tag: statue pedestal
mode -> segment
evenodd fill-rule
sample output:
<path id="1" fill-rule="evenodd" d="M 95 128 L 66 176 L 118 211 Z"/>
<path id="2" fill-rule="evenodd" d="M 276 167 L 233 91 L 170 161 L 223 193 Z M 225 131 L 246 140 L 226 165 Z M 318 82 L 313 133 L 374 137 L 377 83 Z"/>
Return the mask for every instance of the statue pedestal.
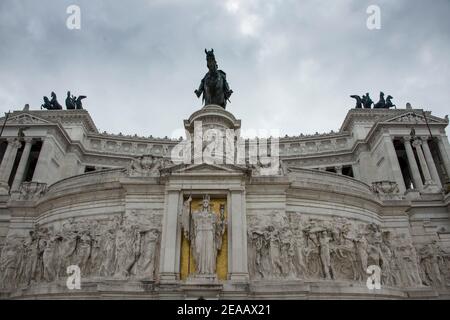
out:
<path id="1" fill-rule="evenodd" d="M 240 137 L 241 120 L 236 119 L 234 115 L 218 105 L 207 105 L 192 114 L 187 120 L 184 120 L 184 126 L 185 130 L 189 136 L 189 140 L 193 142 L 193 149 L 190 157 L 187 157 L 185 161 L 197 164 L 206 163 L 216 163 L 218 164 L 229 163 L 230 159 L 235 163 L 235 153 L 226 148 L 234 146 L 234 139 Z M 209 152 L 204 149 L 205 143 L 214 149 L 214 156 Z M 216 146 L 216 143 L 223 144 L 220 148 Z M 188 152 L 192 149 L 188 149 Z M 207 150 L 212 150 L 208 148 Z"/>
<path id="2" fill-rule="evenodd" d="M 235 118 L 233 114 L 221 107 L 217 105 L 207 105 L 196 111 L 186 120 L 184 120 L 184 124 L 185 130 L 189 132 L 191 135 L 194 134 L 195 122 L 199 122 L 203 131 L 210 129 L 216 129 L 224 131 L 224 130 L 229 129 L 237 130 L 241 128 L 241 120 Z"/>
<path id="3" fill-rule="evenodd" d="M 192 275 L 187 278 L 185 283 L 181 285 L 181 288 L 184 293 L 185 299 L 219 299 L 220 295 L 223 290 L 223 286 L 218 280 L 216 275 Z"/>
<path id="4" fill-rule="evenodd" d="M 219 282 L 216 274 L 204 275 L 200 275 L 196 274 L 198 275 L 190 275 L 186 280 L 186 284 L 219 284 Z"/>

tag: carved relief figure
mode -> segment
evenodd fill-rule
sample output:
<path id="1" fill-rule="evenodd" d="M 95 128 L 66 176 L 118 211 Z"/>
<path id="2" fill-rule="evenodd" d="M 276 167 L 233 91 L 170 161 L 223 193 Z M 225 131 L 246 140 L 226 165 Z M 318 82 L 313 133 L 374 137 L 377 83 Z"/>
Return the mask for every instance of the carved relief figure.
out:
<path id="1" fill-rule="evenodd" d="M 95 275 L 99 273 L 101 263 L 104 258 L 103 250 L 101 241 L 102 237 L 102 233 L 105 232 L 104 227 L 99 225 L 97 221 L 94 221 L 91 225 L 91 232 L 90 230 L 92 236 L 91 249 L 89 268 L 89 273 Z"/>
<path id="2" fill-rule="evenodd" d="M 73 264 L 74 255 L 76 248 L 77 244 L 78 234 L 77 236 L 78 231 L 73 229 L 74 225 L 73 220 L 69 220 L 63 224 L 62 235 L 59 244 L 59 269 L 58 267 L 59 274 L 66 274 L 66 266 Z"/>
<path id="3" fill-rule="evenodd" d="M 303 277 L 307 277 L 308 270 L 307 263 L 308 258 L 310 250 L 307 246 L 306 243 L 305 237 L 302 230 L 297 229 L 294 233 L 295 241 L 294 245 L 296 252 L 296 263 L 293 264 L 297 266 L 297 273 Z"/>
<path id="4" fill-rule="evenodd" d="M 57 274 L 55 257 L 57 253 L 56 248 L 58 238 L 54 236 L 50 236 L 45 242 L 45 246 L 43 252 L 43 268 L 44 272 L 43 277 L 45 281 L 49 282 L 54 280 L 57 278 Z"/>
<path id="5" fill-rule="evenodd" d="M 382 272 L 382 283 L 388 285 L 400 285 L 400 279 L 399 275 L 400 269 L 399 269 L 396 257 L 394 255 L 393 247 L 391 237 L 391 232 L 387 231 L 382 234 L 383 239 L 381 247 L 382 254 L 384 258 L 383 265 L 381 266 Z"/>
<path id="6" fill-rule="evenodd" d="M 20 245 L 20 240 L 15 237 L 10 237 L 6 239 L 6 242 L 2 250 L 0 258 L 0 287 L 7 288 L 14 285 L 14 281 L 16 280 L 16 265 L 19 263 L 18 258 L 17 251 Z"/>
<path id="7" fill-rule="evenodd" d="M 271 263 L 272 268 L 272 272 L 276 275 L 278 275 L 282 274 L 283 268 L 280 255 L 280 240 L 276 231 L 274 227 L 273 226 L 269 226 L 266 233 L 265 234 L 266 240 L 269 246 L 269 256 Z"/>
<path id="8" fill-rule="evenodd" d="M 441 263 L 445 264 L 444 259 L 445 254 L 440 248 L 435 240 L 430 243 L 425 245 L 419 250 L 420 260 L 420 264 L 423 271 L 424 276 L 423 281 L 425 285 L 432 286 L 441 286 L 445 284 L 441 271 L 440 265 Z"/>
<path id="9" fill-rule="evenodd" d="M 75 257 L 75 264 L 77 264 L 80 268 L 81 271 L 84 275 L 87 271 L 88 265 L 88 259 L 90 258 L 92 241 L 91 237 L 88 230 L 87 231 L 86 229 L 81 231 L 81 233 L 78 237 L 77 246 Z"/>
<path id="10" fill-rule="evenodd" d="M 113 264 L 115 258 L 114 253 L 115 255 L 115 229 L 107 229 L 107 230 L 100 240 L 100 242 L 104 251 L 104 257 L 100 263 L 99 272 L 99 276 L 110 276 L 114 273 Z"/>
<path id="11" fill-rule="evenodd" d="M 397 244 L 394 249 L 395 255 L 401 271 L 401 279 L 402 285 L 407 287 L 418 286 L 422 286 L 422 281 L 420 277 L 417 262 L 418 260 L 415 249 L 410 241 L 403 236 L 397 238 Z"/>
<path id="12" fill-rule="evenodd" d="M 120 277 L 124 278 L 128 277 L 131 273 L 133 267 L 137 260 L 136 246 L 139 245 L 140 238 L 139 237 L 139 233 L 136 226 L 131 226 L 125 218 L 124 222 L 121 225 L 117 231 L 115 244 L 116 248 L 116 261 L 117 265 L 116 270 L 115 277 Z"/>
<path id="13" fill-rule="evenodd" d="M 149 278 L 153 278 L 153 272 L 155 268 L 156 253 L 157 251 L 157 245 L 159 237 L 159 232 L 156 228 L 141 232 L 141 246 L 140 250 L 141 254 L 137 262 L 137 267 L 136 274 L 140 277 Z"/>
<path id="14" fill-rule="evenodd" d="M 333 272 L 332 268 L 330 252 L 330 243 L 331 239 L 325 231 L 323 231 L 316 234 L 317 239 L 320 252 L 320 256 L 324 273 L 325 277 L 325 279 L 332 279 Z"/>
<path id="15" fill-rule="evenodd" d="M 131 176 L 160 176 L 160 171 L 166 168 L 171 164 L 170 160 L 161 157 L 157 157 L 150 155 L 144 155 L 136 158 L 132 160 L 128 168 L 128 174 Z"/>
<path id="16" fill-rule="evenodd" d="M 366 238 L 364 234 L 360 234 L 359 237 L 356 242 L 356 248 L 360 265 L 361 266 L 360 273 L 360 279 L 363 279 L 367 269 L 368 265 L 368 248 L 369 246 Z"/>

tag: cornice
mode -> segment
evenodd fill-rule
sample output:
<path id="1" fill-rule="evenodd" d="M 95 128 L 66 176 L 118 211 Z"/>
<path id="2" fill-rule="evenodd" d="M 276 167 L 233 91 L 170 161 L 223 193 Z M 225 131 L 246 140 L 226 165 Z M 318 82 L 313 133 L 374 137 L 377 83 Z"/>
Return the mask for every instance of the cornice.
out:
<path id="1" fill-rule="evenodd" d="M 64 124 L 83 124 L 87 132 L 94 133 L 98 133 L 97 127 L 95 125 L 87 110 L 29 110 L 27 111 L 13 111 L 10 115 L 8 121 L 12 119 L 21 115 L 27 115 L 38 118 L 42 119 L 44 123 L 48 122 Z M 0 121 L 4 121 L 4 117 L 0 119 L 0 120 Z"/>
<path id="2" fill-rule="evenodd" d="M 346 118 L 345 118 L 340 130 L 341 132 L 346 131 L 350 131 L 350 127 L 356 122 L 377 123 L 387 121 L 394 118 L 410 113 L 415 114 L 418 116 L 423 116 L 424 110 L 422 109 L 351 109 L 347 114 Z M 438 122 L 443 125 L 444 124 L 448 125 L 448 119 L 444 119 L 434 116 L 432 116 L 430 111 L 425 111 L 425 115 L 429 120 Z"/>

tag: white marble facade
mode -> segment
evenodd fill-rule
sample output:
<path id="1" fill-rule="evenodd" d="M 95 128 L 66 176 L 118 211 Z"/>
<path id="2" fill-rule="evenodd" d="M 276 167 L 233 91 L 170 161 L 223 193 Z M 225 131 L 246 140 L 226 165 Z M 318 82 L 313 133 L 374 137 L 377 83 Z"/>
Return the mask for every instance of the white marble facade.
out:
<path id="1" fill-rule="evenodd" d="M 435 299 L 450 298 L 450 146 L 445 131 L 449 121 L 420 110 L 351 109 L 338 133 L 279 137 L 280 168 L 276 174 L 266 175 L 256 165 L 201 163 L 175 164 L 170 151 L 181 142 L 177 140 L 99 133 L 87 110 L 33 111 L 15 111 L 9 117 L 0 140 L 0 298 L 114 298 L 189 299 L 201 297 L 217 299 L 249 299 L 260 298 L 293 299 L 352 298 Z M 180 256 L 183 233 L 182 210 L 188 195 L 219 197 L 227 200 L 227 221 L 222 222 L 228 233 L 228 279 L 202 282 L 180 280 Z M 242 123 L 230 113 L 216 106 L 206 106 L 192 114 L 183 124 L 190 133 L 196 120 L 202 120 L 205 128 L 239 129 Z M 374 264 L 381 268 L 381 290 L 368 290 L 366 268 Z M 66 285 L 68 265 L 78 265 L 81 272 L 81 289 L 69 290 Z"/>

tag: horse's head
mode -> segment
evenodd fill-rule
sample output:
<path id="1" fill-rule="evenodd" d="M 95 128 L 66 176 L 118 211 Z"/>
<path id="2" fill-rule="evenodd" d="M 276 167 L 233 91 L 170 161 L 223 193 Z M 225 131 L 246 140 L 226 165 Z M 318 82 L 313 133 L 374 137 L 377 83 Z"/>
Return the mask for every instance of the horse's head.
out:
<path id="1" fill-rule="evenodd" d="M 217 61 L 216 63 L 214 52 L 212 48 L 209 52 L 206 48 L 205 50 L 207 62 L 207 66 L 210 71 L 214 71 L 217 70 Z"/>

